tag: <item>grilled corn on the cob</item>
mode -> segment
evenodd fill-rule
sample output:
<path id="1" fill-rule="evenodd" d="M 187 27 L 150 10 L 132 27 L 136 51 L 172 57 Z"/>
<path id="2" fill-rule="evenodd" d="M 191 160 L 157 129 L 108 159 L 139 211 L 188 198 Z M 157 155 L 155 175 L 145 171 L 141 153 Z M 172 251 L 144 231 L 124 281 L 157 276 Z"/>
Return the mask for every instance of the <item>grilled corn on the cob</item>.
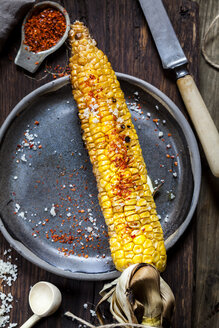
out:
<path id="1" fill-rule="evenodd" d="M 147 180 L 147 172 L 136 132 L 131 120 L 131 116 L 124 99 L 124 95 L 112 67 L 104 53 L 96 47 L 96 42 L 90 37 L 88 29 L 81 22 L 77 21 L 71 26 L 69 37 L 72 49 L 72 55 L 70 59 L 71 81 L 73 88 L 73 94 L 79 109 L 79 115 L 83 132 L 83 139 L 86 145 L 97 181 L 99 193 L 98 197 L 108 229 L 110 247 L 113 260 L 117 269 L 122 271 L 131 264 L 144 262 L 155 265 L 159 271 L 163 271 L 166 264 L 166 252 L 164 244 L 162 229 L 156 211 L 156 207 Z"/>

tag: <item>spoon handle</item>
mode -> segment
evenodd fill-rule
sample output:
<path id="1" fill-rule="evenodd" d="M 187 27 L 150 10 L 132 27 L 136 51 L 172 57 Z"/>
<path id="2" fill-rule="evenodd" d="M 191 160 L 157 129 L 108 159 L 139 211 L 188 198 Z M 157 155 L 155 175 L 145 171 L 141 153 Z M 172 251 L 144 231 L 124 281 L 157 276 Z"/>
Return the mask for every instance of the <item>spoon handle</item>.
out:
<path id="1" fill-rule="evenodd" d="M 31 327 L 37 322 L 42 318 L 38 316 L 39 315 L 34 314 L 19 328 L 29 328 Z"/>

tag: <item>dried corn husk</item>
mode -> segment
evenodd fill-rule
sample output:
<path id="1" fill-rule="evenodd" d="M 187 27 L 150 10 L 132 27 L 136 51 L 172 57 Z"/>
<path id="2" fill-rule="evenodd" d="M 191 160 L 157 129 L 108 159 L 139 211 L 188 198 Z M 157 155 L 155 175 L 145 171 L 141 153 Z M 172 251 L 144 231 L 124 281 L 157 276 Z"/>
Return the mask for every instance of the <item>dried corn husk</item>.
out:
<path id="1" fill-rule="evenodd" d="M 175 302 L 174 296 L 169 286 L 164 281 L 155 267 L 151 265 L 142 263 L 143 264 L 135 264 L 124 270 L 120 277 L 111 283 L 104 286 L 100 293 L 102 298 L 98 304 L 96 310 L 98 318 L 101 324 L 104 324 L 104 320 L 100 308 L 101 304 L 107 300 L 110 304 L 110 310 L 114 318 L 120 323 L 127 323 L 142 324 L 148 327 L 161 327 L 163 321 L 170 322 L 171 320 Z"/>

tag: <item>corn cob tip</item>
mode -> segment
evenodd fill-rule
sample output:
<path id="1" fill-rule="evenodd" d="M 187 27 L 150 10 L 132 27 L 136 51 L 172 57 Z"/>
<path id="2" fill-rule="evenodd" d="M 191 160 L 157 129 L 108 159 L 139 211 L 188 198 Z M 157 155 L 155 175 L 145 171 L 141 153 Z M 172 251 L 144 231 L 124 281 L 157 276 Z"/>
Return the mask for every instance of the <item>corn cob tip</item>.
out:
<path id="1" fill-rule="evenodd" d="M 69 33 L 69 38 L 71 43 L 73 43 L 73 42 L 85 39 L 89 39 L 93 44 L 94 46 L 96 45 L 96 41 L 92 38 L 91 37 L 88 29 L 84 24 L 84 23 L 77 20 L 71 25 L 71 27 Z"/>

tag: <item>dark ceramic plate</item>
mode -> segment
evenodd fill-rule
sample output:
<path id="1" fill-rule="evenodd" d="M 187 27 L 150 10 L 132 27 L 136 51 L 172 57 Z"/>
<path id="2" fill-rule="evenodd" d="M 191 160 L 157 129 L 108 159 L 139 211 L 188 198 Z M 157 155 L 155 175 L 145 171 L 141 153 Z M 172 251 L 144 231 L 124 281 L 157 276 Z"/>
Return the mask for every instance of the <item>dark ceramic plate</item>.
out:
<path id="1" fill-rule="evenodd" d="M 0 170 L 1 174 L 0 187 L 1 193 L 0 197 L 1 231 L 14 248 L 30 261 L 56 274 L 77 279 L 85 279 L 90 280 L 115 278 L 118 274 L 111 259 L 105 223 L 98 204 L 96 183 L 87 152 L 83 145 L 76 105 L 72 97 L 68 76 L 42 86 L 28 95 L 15 107 L 1 128 L 0 161 Z M 186 120 L 177 107 L 160 91 L 146 82 L 127 75 L 117 73 L 137 131 L 150 178 L 156 184 L 164 182 L 156 197 L 157 209 L 161 219 L 167 249 L 171 248 L 186 229 L 194 212 L 198 199 L 200 184 L 200 159 L 196 140 Z"/>

